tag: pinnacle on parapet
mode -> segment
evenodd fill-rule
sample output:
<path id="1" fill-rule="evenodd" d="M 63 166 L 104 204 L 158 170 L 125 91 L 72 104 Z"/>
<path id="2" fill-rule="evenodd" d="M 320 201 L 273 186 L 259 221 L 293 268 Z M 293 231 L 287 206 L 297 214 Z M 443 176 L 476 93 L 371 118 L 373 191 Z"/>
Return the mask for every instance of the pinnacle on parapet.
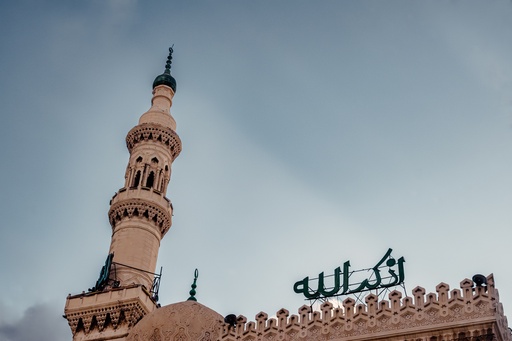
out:
<path id="1" fill-rule="evenodd" d="M 191 301 L 197 301 L 196 297 L 195 299 L 196 290 L 195 290 L 197 287 L 196 283 L 198 276 L 198 270 L 196 267 L 194 274 L 194 280 L 192 285 L 191 286 L 192 289 L 191 289 L 189 293 L 191 296 L 186 300 Z"/>

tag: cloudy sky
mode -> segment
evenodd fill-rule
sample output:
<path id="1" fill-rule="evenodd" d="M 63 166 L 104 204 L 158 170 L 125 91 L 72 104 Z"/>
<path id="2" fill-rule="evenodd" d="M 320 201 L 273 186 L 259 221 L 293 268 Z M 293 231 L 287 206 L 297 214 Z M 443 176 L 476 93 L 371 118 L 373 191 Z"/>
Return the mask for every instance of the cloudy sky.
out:
<path id="1" fill-rule="evenodd" d="M 330 271 L 350 259 L 353 269 L 372 267 L 390 247 L 395 257 L 405 256 L 406 290 L 422 285 L 429 293 L 442 281 L 456 289 L 464 278 L 493 272 L 507 314 L 512 314 L 512 247 L 512 2 L 508 0 L 470 1 L 127 1 L 0 1 L 0 145 L 2 149 L 0 267 L 2 281 L 0 301 L 0 337 L 1 341 L 71 340 L 71 332 L 62 316 L 66 296 L 93 287 L 108 252 L 111 230 L 107 217 L 110 197 L 123 185 L 128 153 L 123 139 L 150 105 L 152 80 L 163 71 L 168 46 L 174 44 L 173 75 L 179 84 L 172 109 L 184 149 L 174 164 L 168 195 L 175 207 L 173 226 L 161 243 L 158 268 L 164 266 L 159 301 L 164 305 L 187 299 L 195 268 L 199 269 L 197 300 L 224 315 L 231 313 L 252 317 L 262 310 L 271 315 L 283 307 L 294 313 L 305 301 L 293 291 L 293 284 L 304 277 Z"/>

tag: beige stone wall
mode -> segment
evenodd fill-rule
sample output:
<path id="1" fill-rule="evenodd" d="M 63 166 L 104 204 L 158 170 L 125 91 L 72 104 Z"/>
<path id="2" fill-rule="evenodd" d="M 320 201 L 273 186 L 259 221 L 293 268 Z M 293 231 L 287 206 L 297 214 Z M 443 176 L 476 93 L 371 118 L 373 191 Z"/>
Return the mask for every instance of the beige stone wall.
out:
<path id="1" fill-rule="evenodd" d="M 115 262 L 111 269 L 112 271 L 112 277 L 116 278 L 122 285 L 139 284 L 144 285 L 148 290 L 151 289 L 154 276 L 150 273 L 155 271 L 159 248 L 160 244 L 161 234 L 155 227 L 149 226 L 143 217 L 134 217 L 134 218 L 123 220 L 115 227 L 109 252 L 114 253 L 114 258 Z M 145 269 L 149 272 L 143 272 L 137 269 Z"/>

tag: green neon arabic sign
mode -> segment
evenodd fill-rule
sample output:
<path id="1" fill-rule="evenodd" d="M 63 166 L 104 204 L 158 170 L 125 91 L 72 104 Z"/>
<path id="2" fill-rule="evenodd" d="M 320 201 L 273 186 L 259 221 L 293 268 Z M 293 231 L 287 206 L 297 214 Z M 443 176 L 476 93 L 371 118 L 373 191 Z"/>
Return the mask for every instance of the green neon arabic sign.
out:
<path id="1" fill-rule="evenodd" d="M 302 280 L 294 283 L 294 293 L 303 294 L 308 299 L 315 299 L 358 293 L 375 289 L 387 288 L 399 285 L 403 283 L 405 279 L 404 266 L 405 259 L 401 257 L 397 260 L 391 256 L 392 249 L 390 248 L 381 259 L 373 268 L 354 271 L 350 271 L 350 261 L 346 261 L 343 265 L 343 272 L 340 266 L 334 269 L 334 274 L 326 276 L 321 272 L 317 278 L 312 280 L 318 280 L 317 290 L 312 289 L 309 285 L 310 280 L 308 276 Z M 360 282 L 350 283 L 350 278 L 353 273 L 362 271 L 372 271 L 369 277 Z M 325 277 L 334 277 L 334 287 L 325 287 Z M 381 271 L 387 268 L 387 274 L 382 275 Z"/>

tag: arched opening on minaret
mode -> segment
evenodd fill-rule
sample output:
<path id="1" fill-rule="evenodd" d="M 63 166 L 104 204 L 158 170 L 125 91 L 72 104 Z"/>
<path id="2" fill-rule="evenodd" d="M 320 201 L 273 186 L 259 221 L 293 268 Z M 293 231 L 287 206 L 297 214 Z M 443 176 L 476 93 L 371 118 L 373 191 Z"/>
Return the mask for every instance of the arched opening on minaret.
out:
<path id="1" fill-rule="evenodd" d="M 141 172 L 139 169 L 136 174 L 134 179 L 133 186 L 131 186 L 135 188 L 138 187 L 141 179 Z"/>
<path id="2" fill-rule="evenodd" d="M 153 171 L 151 171 L 147 179 L 146 183 L 146 187 L 150 188 L 153 187 L 154 181 L 155 176 Z"/>

